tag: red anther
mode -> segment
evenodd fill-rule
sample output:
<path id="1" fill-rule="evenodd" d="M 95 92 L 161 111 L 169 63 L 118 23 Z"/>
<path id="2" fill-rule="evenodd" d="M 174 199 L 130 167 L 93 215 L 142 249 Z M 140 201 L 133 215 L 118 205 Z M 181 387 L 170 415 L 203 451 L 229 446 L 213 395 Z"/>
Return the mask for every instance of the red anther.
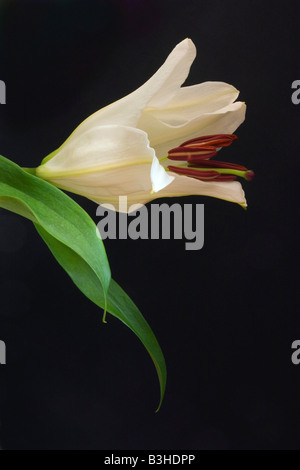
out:
<path id="1" fill-rule="evenodd" d="M 169 151 L 168 156 L 169 160 L 185 162 L 188 164 L 183 167 L 168 166 L 168 169 L 178 174 L 187 176 L 205 181 L 215 181 L 224 182 L 235 181 L 238 175 L 250 181 L 254 178 L 254 172 L 249 170 L 244 166 L 231 163 L 216 161 L 211 159 L 216 156 L 220 148 L 229 146 L 234 141 L 239 138 L 234 134 L 219 134 L 215 135 L 211 135 L 195 138 L 185 142 L 178 147 Z M 231 171 L 238 174 L 231 174 Z M 224 168 L 224 173 L 221 172 Z"/>
<path id="2" fill-rule="evenodd" d="M 216 160 L 210 161 L 202 160 L 199 165 L 196 165 L 197 161 L 192 158 L 188 160 L 188 164 L 189 163 L 191 167 L 195 167 L 208 168 L 220 168 L 236 170 L 244 171 L 248 172 L 248 170 L 246 167 L 239 165 L 225 162 L 217 161 Z"/>
<path id="3" fill-rule="evenodd" d="M 186 152 L 195 153 L 199 152 L 200 154 L 201 152 L 214 151 L 215 150 L 215 146 L 209 145 L 201 145 L 191 144 L 188 146 L 180 146 L 169 151 L 168 153 L 171 155 L 172 155 L 179 152 L 184 153 Z"/>
<path id="4" fill-rule="evenodd" d="M 183 148 L 179 148 L 171 151 L 168 156 L 169 159 L 175 161 L 190 161 L 191 158 L 194 162 L 195 162 L 204 160 L 212 158 L 217 155 L 217 150 L 216 152 L 214 148 L 210 149 L 204 149 L 198 150 L 200 149 Z"/>
<path id="5" fill-rule="evenodd" d="M 215 171 L 205 171 L 193 170 L 189 168 L 182 168 L 178 167 L 168 166 L 169 170 L 181 175 L 190 177 L 203 181 L 208 181 L 229 182 L 237 180 L 237 176 L 231 175 L 224 175 L 219 173 Z"/>
<path id="6" fill-rule="evenodd" d="M 217 149 L 231 145 L 232 142 L 237 139 L 237 136 L 233 134 L 220 134 L 218 135 L 202 136 L 185 142 L 178 147 L 173 149 L 168 152 L 168 158 L 175 161 L 190 161 L 191 158 L 195 163 L 204 159 L 209 159 L 213 157 L 217 154 Z"/>
<path id="7" fill-rule="evenodd" d="M 200 147 L 202 144 L 206 143 L 211 146 L 218 147 L 222 147 L 231 145 L 233 141 L 237 140 L 239 138 L 234 134 L 220 134 L 218 135 L 212 135 L 204 136 L 192 139 L 181 144 L 181 146 L 187 146 L 191 144 L 195 144 L 198 143 Z"/>
<path id="8" fill-rule="evenodd" d="M 220 174 L 218 178 L 216 178 L 216 181 L 221 182 L 229 182 L 237 180 L 237 176 L 231 175 L 224 175 Z"/>
<path id="9" fill-rule="evenodd" d="M 176 167 L 172 166 L 168 166 L 169 170 L 181 175 L 189 176 L 195 178 L 203 180 L 213 180 L 217 179 L 220 175 L 221 174 L 215 171 L 203 171 L 195 170 L 188 168 Z"/>

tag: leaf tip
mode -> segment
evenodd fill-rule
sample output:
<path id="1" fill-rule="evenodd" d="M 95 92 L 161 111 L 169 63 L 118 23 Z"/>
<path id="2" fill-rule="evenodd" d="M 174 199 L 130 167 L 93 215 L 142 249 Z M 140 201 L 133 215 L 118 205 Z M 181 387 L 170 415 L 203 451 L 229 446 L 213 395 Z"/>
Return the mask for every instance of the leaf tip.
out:
<path id="1" fill-rule="evenodd" d="M 105 300 L 104 311 L 102 321 L 105 324 L 107 324 L 107 319 L 106 321 L 107 313 L 107 299 L 105 295 Z"/>

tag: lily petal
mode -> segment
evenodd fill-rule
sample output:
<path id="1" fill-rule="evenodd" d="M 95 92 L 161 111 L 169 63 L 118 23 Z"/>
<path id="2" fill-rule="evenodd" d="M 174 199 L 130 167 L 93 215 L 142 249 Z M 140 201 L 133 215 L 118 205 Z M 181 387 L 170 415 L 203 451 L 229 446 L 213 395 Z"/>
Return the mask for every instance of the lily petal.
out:
<path id="1" fill-rule="evenodd" d="M 143 193 L 143 198 L 150 195 L 151 190 L 157 192 L 164 188 L 174 180 L 160 164 L 155 155 L 154 149 L 150 147 L 147 134 L 140 130 L 129 127 L 112 125 L 93 128 L 79 136 L 62 149 L 48 162 L 37 168 L 36 172 L 38 176 L 51 182 L 60 188 L 71 191 L 101 202 L 107 198 L 113 197 L 117 200 L 120 196 L 130 195 L 134 192 Z"/>
<path id="2" fill-rule="evenodd" d="M 68 175 L 83 174 L 97 171 L 97 169 L 103 171 L 120 167 L 138 165 L 144 163 L 152 164 L 155 154 L 154 149 L 150 147 L 148 138 L 146 133 L 140 130 L 130 127 L 113 125 L 107 126 L 94 127 L 76 137 L 65 146 L 50 160 L 37 169 L 38 176 L 45 178 L 52 176 L 50 178 L 64 177 Z"/>
<path id="3" fill-rule="evenodd" d="M 174 176 L 170 176 L 170 174 L 166 172 L 164 168 L 161 166 L 157 157 L 154 157 L 151 170 L 152 192 L 155 193 L 160 191 L 165 188 L 171 183 L 172 183 L 175 178 Z"/>
<path id="4" fill-rule="evenodd" d="M 245 103 L 241 102 L 235 102 L 223 108 L 213 112 L 200 115 L 192 119 L 178 125 L 159 119 L 153 113 L 144 113 L 139 122 L 139 128 L 145 131 L 148 135 L 150 141 L 150 145 L 155 148 L 156 154 L 158 158 L 166 156 L 171 148 L 179 146 L 182 142 L 193 138 L 199 136 L 199 129 L 201 129 L 201 135 L 222 134 L 230 134 L 234 132 L 245 119 L 246 107 Z"/>
<path id="5" fill-rule="evenodd" d="M 237 203 L 243 207 L 247 207 L 247 203 L 245 198 L 245 194 L 241 185 L 239 182 L 212 182 L 214 181 L 207 182 L 183 176 L 170 172 L 169 175 L 175 177 L 173 182 L 167 187 L 158 193 L 158 195 L 153 195 L 152 199 L 167 197 L 178 197 L 194 195 L 209 196 L 225 200 L 231 202 Z"/>
<path id="6" fill-rule="evenodd" d="M 205 82 L 200 84 L 188 87 L 184 87 L 179 89 L 171 101 L 162 109 L 148 106 L 143 112 L 142 116 L 149 113 L 154 117 L 161 121 L 168 122 L 175 125 L 180 125 L 197 117 L 200 115 L 215 112 L 231 104 L 236 101 L 239 95 L 239 91 L 229 84 L 221 82 Z M 138 123 L 137 127 L 140 127 Z"/>
<path id="7" fill-rule="evenodd" d="M 151 78 L 142 86 L 130 94 L 95 113 L 85 120 L 73 133 L 66 142 L 67 142 L 81 134 L 91 127 L 95 127 L 107 125 L 116 124 L 136 127 L 138 121 L 143 110 L 147 106 L 153 106 L 162 107 L 171 100 L 189 74 L 190 67 L 196 56 L 196 49 L 194 44 L 190 39 L 186 39 L 177 45 L 168 57 L 165 62 Z"/>
<path id="8" fill-rule="evenodd" d="M 120 167 L 112 169 L 97 171 L 87 174 L 77 174 L 51 178 L 51 182 L 56 186 L 62 189 L 81 195 L 90 199 L 99 204 L 106 203 L 110 203 L 118 206 L 120 197 L 126 196 L 130 202 L 131 198 L 137 195 L 135 202 L 153 199 L 152 193 L 153 185 L 150 175 L 151 175 L 152 162 L 137 165 Z"/>

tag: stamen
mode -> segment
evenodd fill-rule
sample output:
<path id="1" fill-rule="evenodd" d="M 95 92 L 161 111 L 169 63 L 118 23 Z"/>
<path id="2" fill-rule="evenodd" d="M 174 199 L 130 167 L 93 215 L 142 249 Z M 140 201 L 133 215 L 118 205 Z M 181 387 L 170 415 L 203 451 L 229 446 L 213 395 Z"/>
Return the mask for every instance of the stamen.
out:
<path id="1" fill-rule="evenodd" d="M 201 145 L 202 143 L 206 143 L 210 145 L 211 146 L 218 147 L 222 147 L 229 146 L 234 142 L 232 141 L 238 140 L 238 137 L 234 134 L 221 134 L 217 135 L 211 135 L 199 137 L 192 139 L 181 144 L 181 146 L 188 146 L 191 144 L 196 144 Z"/>
<path id="2" fill-rule="evenodd" d="M 216 135 L 212 135 L 199 137 L 185 142 L 180 146 L 169 151 L 168 155 L 168 159 L 173 161 L 183 162 L 177 166 L 169 165 L 168 169 L 178 174 L 187 176 L 205 181 L 217 181 L 221 182 L 230 181 L 235 181 L 239 176 L 250 182 L 254 177 L 254 172 L 241 165 L 217 161 L 213 161 L 210 159 L 216 156 L 220 148 L 229 146 L 233 142 L 238 139 L 236 135 L 232 134 L 220 134 Z"/>
<path id="3" fill-rule="evenodd" d="M 217 153 L 220 148 L 229 146 L 235 140 L 237 140 L 237 136 L 233 134 L 231 135 L 226 134 L 222 135 L 214 135 L 199 137 L 185 142 L 178 147 L 173 149 L 168 152 L 168 159 L 175 161 L 189 161 L 191 158 L 195 162 L 205 159 L 209 159 L 214 157 Z"/>
<path id="4" fill-rule="evenodd" d="M 202 149 L 200 150 L 196 149 L 194 150 L 190 148 L 182 147 L 184 148 L 178 148 L 173 150 L 169 152 L 169 156 L 167 157 L 171 160 L 176 161 L 188 161 L 191 159 L 194 161 L 200 161 L 212 158 L 217 155 L 217 151 L 214 150 L 214 148 Z"/>
<path id="5" fill-rule="evenodd" d="M 231 163 L 218 161 L 214 160 L 215 161 L 208 161 L 202 160 L 201 163 L 201 167 L 208 168 L 223 168 L 237 170 L 246 171 L 247 173 L 248 169 L 246 167 L 239 165 Z M 192 164 L 198 163 L 192 159 L 188 159 L 188 162 L 192 168 L 194 165 Z"/>
<path id="6" fill-rule="evenodd" d="M 229 175 L 219 175 L 219 177 L 217 179 L 218 182 L 230 182 L 235 181 L 237 180 L 237 176 Z"/>
<path id="7" fill-rule="evenodd" d="M 193 167 L 188 166 L 168 166 L 169 170 L 182 175 L 193 177 L 199 179 L 216 179 L 226 181 L 235 179 L 240 176 L 250 182 L 254 176 L 254 171 L 236 169 L 230 168 L 216 168 L 214 167 L 210 168 L 209 166 L 200 168 L 195 166 Z"/>
<path id="8" fill-rule="evenodd" d="M 219 173 L 215 171 L 203 171 L 196 169 L 194 170 L 190 168 L 182 167 L 178 167 L 168 166 L 168 170 L 187 176 L 196 177 L 194 178 L 209 180 L 213 180 L 219 177 Z"/>

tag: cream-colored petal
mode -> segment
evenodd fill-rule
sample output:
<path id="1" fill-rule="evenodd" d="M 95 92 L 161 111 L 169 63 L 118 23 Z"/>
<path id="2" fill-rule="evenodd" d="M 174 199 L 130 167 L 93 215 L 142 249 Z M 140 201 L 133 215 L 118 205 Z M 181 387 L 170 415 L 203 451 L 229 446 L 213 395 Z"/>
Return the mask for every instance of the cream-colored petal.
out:
<path id="1" fill-rule="evenodd" d="M 140 130 L 130 127 L 113 125 L 109 126 L 94 127 L 70 141 L 49 161 L 37 169 L 38 176 L 47 179 L 63 177 L 70 175 L 89 173 L 97 171 L 101 171 L 144 163 L 152 164 L 155 154 L 154 150 L 149 145 L 149 141 L 146 133 Z"/>
<path id="2" fill-rule="evenodd" d="M 210 196 L 239 204 L 244 207 L 247 207 L 244 191 L 240 183 L 235 181 L 233 182 L 214 182 L 212 181 L 206 182 L 192 178 L 175 174 L 170 172 L 170 175 L 175 177 L 174 181 L 167 187 L 158 193 L 153 195 L 153 199 L 165 197 L 177 197 L 195 195 Z"/>
<path id="3" fill-rule="evenodd" d="M 241 185 L 239 182 L 214 182 L 212 181 L 206 182 L 169 172 L 169 175 L 174 178 L 173 182 L 164 189 L 156 193 L 150 193 L 147 191 L 143 190 L 127 193 L 127 199 L 128 203 L 127 207 L 122 206 L 120 212 L 128 212 L 131 206 L 135 204 L 145 204 L 156 199 L 159 204 L 159 198 L 172 198 L 195 195 L 212 197 L 239 204 L 246 209 L 247 205 L 245 194 Z M 99 204 L 106 203 L 112 203 L 119 211 L 119 199 L 112 195 L 106 194 L 105 197 L 99 198 L 90 198 Z"/>
<path id="4" fill-rule="evenodd" d="M 162 121 L 176 126 L 181 125 L 204 114 L 215 112 L 235 102 L 239 95 L 239 91 L 229 84 L 221 82 L 207 82 L 193 86 L 180 88 L 176 94 L 166 107 L 162 109 L 151 108 L 147 107 L 142 113 L 149 113 L 155 118 Z"/>
<path id="5" fill-rule="evenodd" d="M 119 198 L 124 196 L 136 198 L 135 202 L 139 203 L 140 198 L 142 201 L 152 199 L 152 183 L 150 178 L 152 163 L 129 166 L 103 171 L 97 171 L 88 174 L 74 175 L 67 175 L 64 177 L 53 177 L 50 181 L 56 186 L 62 189 L 81 195 L 98 203 L 110 203 L 114 204 L 118 203 Z"/>
<path id="6" fill-rule="evenodd" d="M 90 199 L 99 204 L 112 204 L 116 211 L 125 212 L 130 212 L 131 205 L 138 204 L 143 204 L 159 198 L 170 198 L 195 195 L 213 197 L 236 203 L 243 207 L 247 207 L 245 195 L 240 182 L 205 182 L 184 176 L 169 172 L 169 176 L 174 178 L 172 183 L 162 190 L 157 193 L 151 192 L 151 183 L 149 177 L 151 165 L 140 165 L 133 167 L 131 171 L 129 167 L 124 169 L 111 170 L 103 173 L 95 173 L 90 175 L 76 176 L 66 179 L 60 178 L 51 182 L 60 188 L 81 195 Z M 127 196 L 127 206 L 123 203 L 119 206 L 120 198 Z M 115 181 L 114 187 L 109 182 L 113 180 Z"/>
<path id="7" fill-rule="evenodd" d="M 145 106 L 152 106 L 163 107 L 171 100 L 187 77 L 189 73 L 190 67 L 196 56 L 196 47 L 190 39 L 186 39 L 177 45 L 157 72 L 142 86 L 132 93 L 95 113 L 84 121 L 74 132 L 69 139 L 75 138 L 90 128 L 105 125 L 117 124 L 135 127 Z"/>
<path id="8" fill-rule="evenodd" d="M 142 87 L 138 91 L 145 93 L 146 87 L 151 93 L 151 99 L 147 101 L 147 107 L 164 108 L 178 92 L 181 86 L 187 78 L 192 64 L 196 57 L 196 48 L 191 39 L 186 39 L 175 47 L 163 65 L 153 77 Z M 158 90 L 153 94 L 154 89 Z"/>
<path id="9" fill-rule="evenodd" d="M 151 192 L 157 192 L 164 188 L 175 179 L 167 173 L 156 157 L 153 149 L 149 145 L 148 135 L 141 130 L 118 125 L 93 128 L 71 141 L 54 157 L 36 170 L 38 176 L 51 182 L 61 188 L 84 196 L 98 202 L 116 202 L 119 196 L 127 196 L 139 194 L 143 200 L 147 198 L 151 199 Z"/>
<path id="10" fill-rule="evenodd" d="M 215 134 L 230 134 L 234 132 L 245 119 L 246 105 L 242 102 L 236 102 L 214 112 L 201 115 L 178 126 L 159 120 L 149 113 L 144 113 L 139 123 L 139 128 L 147 132 L 150 141 L 150 145 L 155 148 L 156 154 L 158 158 L 166 156 L 169 150 L 178 146 L 187 140 L 201 136 Z"/>
<path id="11" fill-rule="evenodd" d="M 160 191 L 165 188 L 174 181 L 174 177 L 170 176 L 161 165 L 158 160 L 157 157 L 154 157 L 151 169 L 151 173 L 152 191 L 155 193 Z"/>

